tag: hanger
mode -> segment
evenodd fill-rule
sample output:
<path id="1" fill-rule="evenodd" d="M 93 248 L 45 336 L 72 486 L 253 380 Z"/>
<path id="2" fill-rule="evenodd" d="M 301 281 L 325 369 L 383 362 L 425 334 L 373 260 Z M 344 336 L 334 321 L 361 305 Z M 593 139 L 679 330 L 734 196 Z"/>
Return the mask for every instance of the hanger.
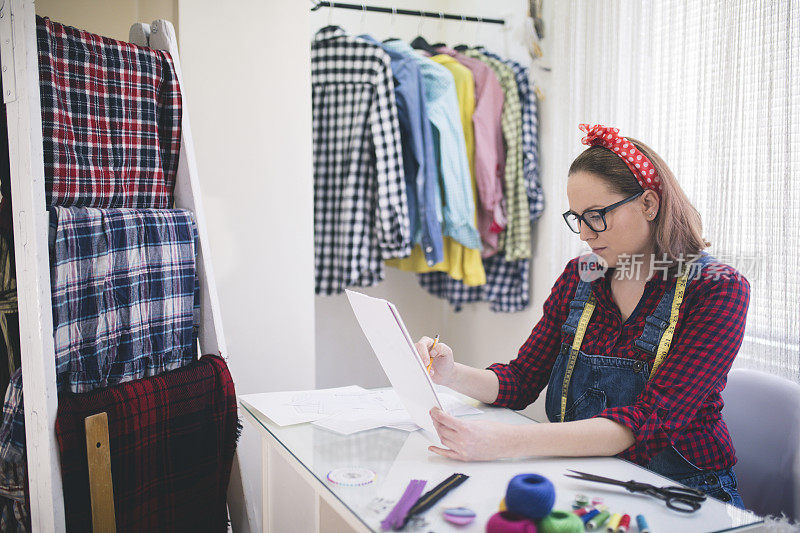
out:
<path id="1" fill-rule="evenodd" d="M 432 45 L 427 42 L 425 38 L 421 36 L 418 36 L 410 43 L 413 48 L 426 51 L 433 55 L 437 55 L 439 53 Z"/>
<path id="2" fill-rule="evenodd" d="M 439 20 L 438 31 L 439 35 L 444 35 L 443 26 L 444 19 L 443 12 L 439 12 L 440 22 Z M 438 51 L 439 48 L 448 46 L 445 42 L 438 42 L 430 45 L 433 49 Z M 462 14 L 462 21 L 464 17 Z"/>
<path id="3" fill-rule="evenodd" d="M 394 31 L 395 27 L 397 9 L 396 7 L 392 7 L 392 12 L 390 20 L 390 26 Z M 390 37 L 386 39 L 385 38 L 383 42 L 393 41 L 394 40 L 401 40 L 397 37 Z"/>
<path id="4" fill-rule="evenodd" d="M 362 13 L 359 25 L 360 25 L 360 33 L 365 33 L 366 29 L 366 21 L 367 11 L 366 2 L 362 2 Z"/>
<path id="5" fill-rule="evenodd" d="M 332 19 L 333 13 L 335 6 L 335 2 L 331 1 L 328 10 L 327 26 L 329 27 L 332 26 Z"/>
<path id="6" fill-rule="evenodd" d="M 426 51 L 433 55 L 437 55 L 438 53 L 427 41 L 422 35 L 422 30 L 423 24 L 425 17 L 420 13 L 420 21 L 418 27 L 418 36 L 414 39 L 410 43 L 413 48 Z"/>
<path id="7" fill-rule="evenodd" d="M 479 19 L 476 23 L 476 28 L 474 42 L 476 43 L 475 46 L 471 47 L 465 44 L 460 44 L 455 46 L 454 49 L 460 52 L 462 52 L 470 48 L 474 48 L 480 45 L 476 44 L 480 41 L 478 41 L 479 32 L 481 25 L 483 21 L 482 17 L 476 17 Z M 463 15 L 462 18 L 463 20 Z"/>

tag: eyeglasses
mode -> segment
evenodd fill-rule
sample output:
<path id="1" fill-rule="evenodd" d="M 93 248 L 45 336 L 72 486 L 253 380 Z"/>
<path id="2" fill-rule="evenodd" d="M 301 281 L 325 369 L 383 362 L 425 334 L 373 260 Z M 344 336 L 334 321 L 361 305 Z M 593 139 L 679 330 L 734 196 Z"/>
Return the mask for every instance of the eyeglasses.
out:
<path id="1" fill-rule="evenodd" d="M 632 201 L 642 195 L 645 191 L 642 191 L 625 199 L 600 209 L 591 209 L 586 211 L 580 215 L 571 211 L 567 211 L 562 215 L 570 230 L 575 233 L 580 233 L 580 222 L 582 221 L 593 231 L 598 233 L 606 230 L 607 228 L 605 216 L 607 213 L 620 206 Z"/>

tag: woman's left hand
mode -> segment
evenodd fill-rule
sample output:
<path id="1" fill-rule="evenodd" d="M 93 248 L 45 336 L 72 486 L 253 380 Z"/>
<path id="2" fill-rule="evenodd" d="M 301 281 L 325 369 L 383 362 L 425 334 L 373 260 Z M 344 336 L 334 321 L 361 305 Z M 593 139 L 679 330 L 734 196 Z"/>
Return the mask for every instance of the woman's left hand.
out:
<path id="1" fill-rule="evenodd" d="M 437 408 L 433 408 L 430 412 L 434 425 L 442 443 L 447 449 L 436 446 L 430 446 L 429 450 L 442 456 L 463 461 L 484 461 L 510 457 L 514 455 L 512 451 L 515 440 L 515 426 L 489 421 L 475 421 L 461 420 L 448 414 Z"/>

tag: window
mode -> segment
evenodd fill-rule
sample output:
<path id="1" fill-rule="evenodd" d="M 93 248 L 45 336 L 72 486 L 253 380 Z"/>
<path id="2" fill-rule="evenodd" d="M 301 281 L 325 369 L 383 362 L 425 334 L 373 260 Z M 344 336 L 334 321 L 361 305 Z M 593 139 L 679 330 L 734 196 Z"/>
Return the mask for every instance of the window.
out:
<path id="1" fill-rule="evenodd" d="M 703 218 L 705 236 L 712 243 L 709 253 L 740 270 L 751 283 L 751 299 L 745 340 L 735 365 L 763 370 L 800 382 L 800 3 L 787 0 L 766 1 L 732 0 L 635 2 L 602 0 L 590 2 L 558 2 L 555 27 L 570 28 L 567 34 L 557 36 L 567 61 L 564 77 L 569 90 L 562 96 L 567 126 L 565 160 L 577 155 L 578 122 L 598 123 L 620 127 L 621 133 L 641 139 L 663 156 Z"/>

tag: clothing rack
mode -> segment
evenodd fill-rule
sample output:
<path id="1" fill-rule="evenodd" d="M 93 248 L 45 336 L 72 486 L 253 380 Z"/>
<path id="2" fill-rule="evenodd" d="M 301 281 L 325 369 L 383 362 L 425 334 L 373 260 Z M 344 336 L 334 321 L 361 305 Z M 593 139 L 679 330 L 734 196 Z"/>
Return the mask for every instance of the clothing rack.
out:
<path id="1" fill-rule="evenodd" d="M 322 7 L 347 9 L 368 12 L 374 12 L 415 16 L 431 18 L 463 21 L 505 25 L 506 21 L 504 19 L 488 18 L 473 16 L 457 15 L 448 13 L 392 8 L 375 6 L 364 4 L 356 4 L 327 1 L 320 1 L 315 3 L 311 10 L 314 11 Z"/>
<path id="2" fill-rule="evenodd" d="M 36 17 L 34 0 L 0 0 L 0 51 L 2 55 L 3 97 L 7 106 L 13 226 L 16 262 L 22 366 L 25 370 L 24 404 L 32 530 L 57 532 L 65 529 L 63 492 L 55 424 L 58 401 L 55 367 L 51 289 L 48 243 L 48 213 L 46 205 Z M 197 274 L 200 286 L 200 323 L 198 337 L 200 353 L 227 355 L 210 255 L 206 218 L 202 206 L 196 161 L 174 27 L 169 21 L 159 20 L 149 25 L 138 23 L 131 28 L 132 43 L 170 52 L 180 86 L 183 103 L 180 152 L 174 192 L 174 207 L 193 211 L 197 230 Z M 228 506 L 235 509 L 243 503 L 243 489 L 230 484 Z M 238 459 L 234 457 L 233 471 L 238 470 Z"/>

